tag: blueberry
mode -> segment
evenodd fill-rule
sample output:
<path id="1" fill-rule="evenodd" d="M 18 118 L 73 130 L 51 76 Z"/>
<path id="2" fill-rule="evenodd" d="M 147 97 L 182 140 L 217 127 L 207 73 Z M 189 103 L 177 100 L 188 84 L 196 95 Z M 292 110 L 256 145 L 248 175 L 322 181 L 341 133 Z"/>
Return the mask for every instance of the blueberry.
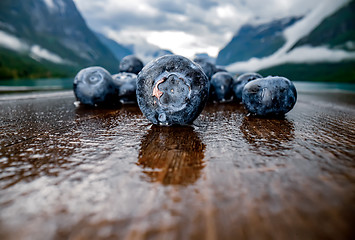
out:
<path id="1" fill-rule="evenodd" d="M 191 123 L 196 119 L 203 109 L 208 97 L 210 84 L 206 76 L 198 65 L 190 60 L 184 57 L 176 55 L 166 55 L 152 61 L 146 65 L 138 75 L 137 82 L 137 99 L 139 107 L 145 116 L 154 124 L 167 125 L 183 125 Z"/>
<path id="2" fill-rule="evenodd" d="M 211 100 L 217 101 L 219 102 L 223 102 L 231 100 L 233 96 L 233 88 L 232 90 L 233 82 L 234 80 L 232 75 L 230 73 L 226 72 L 217 72 L 212 76 L 211 83 L 211 87 L 210 96 Z"/>
<path id="3" fill-rule="evenodd" d="M 113 78 L 113 83 L 116 89 L 119 98 L 122 103 L 129 103 L 136 102 L 136 87 L 137 75 L 133 73 L 121 72 L 123 73 L 119 73 L 112 76 Z"/>
<path id="4" fill-rule="evenodd" d="M 143 64 L 141 60 L 135 56 L 133 55 L 127 55 L 129 56 L 125 56 L 121 61 L 119 67 L 120 72 L 125 72 L 137 74 L 140 72 L 143 67 Z"/>
<path id="5" fill-rule="evenodd" d="M 114 104 L 115 94 L 115 90 L 112 84 L 113 80 L 110 73 L 102 67 L 90 67 L 83 69 L 78 73 L 74 79 L 73 86 L 75 96 L 78 101 L 85 105 L 93 106 L 102 105 L 110 105 Z"/>
<path id="6" fill-rule="evenodd" d="M 260 74 L 256 73 L 244 73 L 237 78 L 233 85 L 234 97 L 235 100 L 239 102 L 242 101 L 242 92 L 244 87 L 247 83 L 251 81 L 262 77 Z"/>
<path id="7" fill-rule="evenodd" d="M 209 80 L 210 80 L 214 73 L 216 73 L 216 69 L 215 65 L 202 58 L 199 58 L 194 60 L 194 62 L 198 64 L 202 69 L 204 73 L 205 73 Z"/>
<path id="8" fill-rule="evenodd" d="M 269 77 L 257 79 L 250 82 L 246 84 L 243 90 L 242 96 L 242 100 L 245 107 L 249 112 L 255 115 L 260 116 L 281 116 L 285 114 L 291 110 L 294 106 L 296 102 L 297 98 L 297 93 L 296 89 L 294 85 L 291 81 L 286 78 L 282 77 L 273 77 L 269 76 Z"/>

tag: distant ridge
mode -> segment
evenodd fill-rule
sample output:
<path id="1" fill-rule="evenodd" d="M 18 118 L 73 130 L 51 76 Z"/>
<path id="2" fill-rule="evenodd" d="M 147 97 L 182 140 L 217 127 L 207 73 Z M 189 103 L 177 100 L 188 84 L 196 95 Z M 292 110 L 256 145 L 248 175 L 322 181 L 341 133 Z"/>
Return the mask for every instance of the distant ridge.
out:
<path id="1" fill-rule="evenodd" d="M 271 22 L 256 26 L 250 25 L 244 25 L 232 39 L 219 53 L 216 60 L 216 64 L 221 65 L 228 65 L 235 62 L 248 60 L 253 57 L 259 58 L 271 55 L 279 49 L 285 43 L 285 39 L 282 33 L 284 29 L 301 19 L 301 17 L 290 17 L 277 20 Z"/>
<path id="2" fill-rule="evenodd" d="M 0 78 L 42 77 L 63 76 L 72 76 L 79 68 L 95 65 L 100 65 L 112 72 L 118 67 L 119 61 L 88 27 L 72 0 L 0 0 Z"/>
<path id="3" fill-rule="evenodd" d="M 355 82 L 355 1 L 340 0 L 337 2 L 330 2 L 334 5 L 330 6 L 328 1 L 321 4 L 302 18 L 294 21 L 285 20 L 286 24 L 282 25 L 283 27 L 278 26 L 282 20 L 275 21 L 257 26 L 244 26 L 226 47 L 221 50 L 217 59 L 217 63 L 227 65 L 226 69 L 233 72 L 239 73 L 251 71 L 257 71 L 265 75 L 284 75 L 292 80 L 315 81 Z M 244 43 L 249 41 L 251 35 L 239 34 L 244 32 L 254 31 L 255 40 L 248 42 L 243 49 L 241 47 Z M 270 33 L 266 39 L 262 33 Z M 258 46 L 254 47 L 252 45 L 254 42 Z M 255 39 L 261 41 L 257 44 Z M 243 40 L 242 36 L 248 36 Z M 281 41 L 286 39 L 286 43 Z M 248 52 L 253 54 L 247 55 Z M 230 56 L 226 55 L 228 52 Z"/>

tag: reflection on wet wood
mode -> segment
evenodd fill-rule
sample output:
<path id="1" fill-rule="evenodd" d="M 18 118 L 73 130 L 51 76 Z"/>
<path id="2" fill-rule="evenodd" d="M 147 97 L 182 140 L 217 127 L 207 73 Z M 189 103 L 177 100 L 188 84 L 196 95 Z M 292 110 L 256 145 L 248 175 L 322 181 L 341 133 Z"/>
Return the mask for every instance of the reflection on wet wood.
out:
<path id="1" fill-rule="evenodd" d="M 137 164 L 142 167 L 144 172 L 148 177 L 148 181 L 157 182 L 164 184 L 178 184 L 185 185 L 194 183 L 199 178 L 204 165 L 204 151 L 205 147 L 192 127 L 164 127 L 152 126 L 147 135 L 143 137 Z"/>
<path id="2" fill-rule="evenodd" d="M 354 94 L 336 93 L 329 94 L 301 93 L 295 108 L 283 119 L 266 119 L 249 117 L 241 105 L 233 104 L 209 104 L 191 127 L 153 127 L 142 115 L 137 106 L 124 106 L 118 109 L 91 109 L 73 106 L 74 98 L 72 92 L 41 95 L 29 98 L 18 96 L 10 100 L 0 99 L 0 239 L 353 239 L 355 232 L 352 225 L 355 220 L 355 109 Z"/>
<path id="3" fill-rule="evenodd" d="M 252 147 L 253 145 L 256 149 L 261 148 L 261 152 L 264 152 L 263 147 L 269 148 L 265 152 L 277 150 L 284 149 L 285 143 L 290 141 L 294 139 L 294 123 L 286 119 L 266 119 L 254 117 L 247 117 L 246 115 L 243 119 L 240 129 L 243 134 L 243 136 Z"/>

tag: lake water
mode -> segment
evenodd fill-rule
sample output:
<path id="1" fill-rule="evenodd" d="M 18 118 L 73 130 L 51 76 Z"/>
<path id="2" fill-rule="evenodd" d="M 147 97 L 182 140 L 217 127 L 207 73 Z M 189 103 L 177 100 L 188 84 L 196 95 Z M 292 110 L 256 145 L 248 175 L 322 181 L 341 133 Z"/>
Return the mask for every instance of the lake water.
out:
<path id="1" fill-rule="evenodd" d="M 340 91 L 355 92 L 355 84 L 353 83 L 333 83 L 313 82 L 308 82 L 294 81 L 297 90 L 301 92 L 336 92 Z"/>
<path id="2" fill-rule="evenodd" d="M 73 78 L 54 78 L 52 79 L 30 79 L 8 80 L 0 80 L 0 94 L 3 93 L 29 92 L 34 91 L 50 91 L 67 90 L 71 90 L 73 86 Z M 355 92 L 355 83 L 330 83 L 308 82 L 303 82 L 295 81 L 295 86 L 299 92 L 335 92 L 342 91 Z"/>
<path id="3" fill-rule="evenodd" d="M 73 79 L 71 78 L 52 78 L 50 79 L 29 79 L 7 80 L 1 80 L 0 83 L 0 93 L 19 92 L 42 91 L 49 91 L 68 90 L 73 88 Z"/>

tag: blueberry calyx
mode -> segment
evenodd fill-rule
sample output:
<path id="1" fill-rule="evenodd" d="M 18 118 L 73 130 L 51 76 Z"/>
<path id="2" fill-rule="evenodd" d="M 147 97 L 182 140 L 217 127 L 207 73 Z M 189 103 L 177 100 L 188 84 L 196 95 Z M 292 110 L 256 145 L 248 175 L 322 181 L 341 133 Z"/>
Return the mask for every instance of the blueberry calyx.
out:
<path id="1" fill-rule="evenodd" d="M 153 89 L 153 92 L 152 96 L 155 96 L 159 101 L 160 99 L 160 98 L 163 94 L 163 92 L 159 90 L 158 86 L 160 86 L 158 85 L 166 80 L 166 77 L 164 77 L 156 83 Z"/>
<path id="2" fill-rule="evenodd" d="M 137 102 L 143 114 L 154 124 L 167 126 L 176 125 L 183 125 L 190 124 L 196 119 L 203 109 L 207 101 L 210 84 L 206 75 L 198 65 L 187 58 L 177 55 L 165 55 L 150 62 L 142 69 L 138 75 L 137 82 Z"/>
<path id="3" fill-rule="evenodd" d="M 101 72 L 95 71 L 97 72 L 93 72 L 91 76 L 88 78 L 84 80 L 87 81 L 88 84 L 95 84 L 99 82 L 104 78 L 102 74 L 99 73 Z"/>
<path id="4" fill-rule="evenodd" d="M 178 111 L 186 106 L 186 102 L 190 96 L 191 88 L 185 79 L 177 73 L 171 73 L 167 76 L 163 77 L 154 84 L 152 96 L 157 98 L 158 101 L 154 101 L 154 105 L 158 103 L 164 109 L 168 110 L 172 112 Z"/>

